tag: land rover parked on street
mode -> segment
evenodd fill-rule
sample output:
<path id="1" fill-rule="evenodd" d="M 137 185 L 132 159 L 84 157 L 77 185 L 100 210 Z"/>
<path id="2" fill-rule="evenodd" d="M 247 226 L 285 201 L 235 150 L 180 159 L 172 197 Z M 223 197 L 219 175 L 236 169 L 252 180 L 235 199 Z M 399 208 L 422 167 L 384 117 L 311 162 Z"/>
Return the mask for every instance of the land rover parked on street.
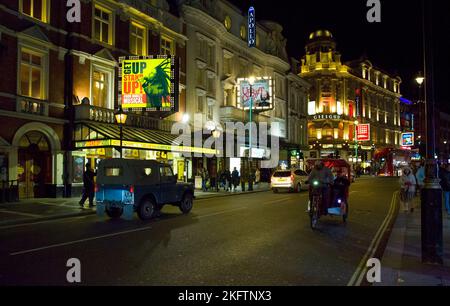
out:
<path id="1" fill-rule="evenodd" d="M 95 190 L 96 194 L 97 215 L 101 216 L 105 214 L 112 218 L 118 218 L 122 216 L 128 220 L 132 219 L 135 211 L 141 220 L 148 220 L 157 215 L 164 205 L 168 204 L 179 207 L 182 213 L 186 214 L 190 212 L 193 206 L 194 194 L 194 188 L 192 184 L 177 182 L 177 178 L 174 174 L 170 165 L 160 163 L 156 161 L 148 160 L 107 159 L 99 162 L 97 173 L 97 178 Z"/>

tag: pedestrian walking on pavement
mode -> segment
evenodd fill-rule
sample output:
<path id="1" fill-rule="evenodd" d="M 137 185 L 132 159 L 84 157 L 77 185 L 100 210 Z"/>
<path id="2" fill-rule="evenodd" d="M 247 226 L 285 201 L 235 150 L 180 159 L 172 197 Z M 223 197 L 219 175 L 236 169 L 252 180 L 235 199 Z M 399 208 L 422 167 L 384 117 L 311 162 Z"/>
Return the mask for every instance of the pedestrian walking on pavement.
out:
<path id="1" fill-rule="evenodd" d="M 236 167 L 234 167 L 234 169 L 231 175 L 232 178 L 233 190 L 235 192 L 240 182 L 240 179 L 239 172 L 238 172 Z"/>
<path id="2" fill-rule="evenodd" d="M 415 174 L 417 182 L 417 187 L 416 194 L 422 190 L 424 186 L 425 174 L 425 169 L 423 163 L 424 162 L 422 162 L 417 170 L 416 174 Z"/>
<path id="3" fill-rule="evenodd" d="M 93 201 L 95 194 L 95 185 L 94 178 L 96 174 L 92 169 L 90 163 L 86 163 L 86 170 L 83 176 L 83 191 L 82 198 L 79 203 L 79 204 L 83 209 L 86 200 L 89 199 L 89 207 L 93 207 L 94 206 Z"/>
<path id="4" fill-rule="evenodd" d="M 415 196 L 417 182 L 415 177 L 412 171 L 409 167 L 407 167 L 403 169 L 403 173 L 401 177 L 400 178 L 400 197 L 402 204 L 403 202 L 404 211 L 406 212 L 410 211 L 413 212 L 414 210 L 414 206 L 413 208 L 412 202 Z"/>
<path id="5" fill-rule="evenodd" d="M 439 174 L 441 181 L 440 183 L 443 191 L 443 198 L 446 210 L 448 215 L 450 215 L 450 164 L 447 164 L 446 166 L 440 169 Z"/>
<path id="6" fill-rule="evenodd" d="M 205 168 L 201 171 L 202 181 L 202 188 L 203 192 L 206 192 L 208 190 L 207 185 L 207 183 L 209 178 L 209 174 L 206 168 Z"/>

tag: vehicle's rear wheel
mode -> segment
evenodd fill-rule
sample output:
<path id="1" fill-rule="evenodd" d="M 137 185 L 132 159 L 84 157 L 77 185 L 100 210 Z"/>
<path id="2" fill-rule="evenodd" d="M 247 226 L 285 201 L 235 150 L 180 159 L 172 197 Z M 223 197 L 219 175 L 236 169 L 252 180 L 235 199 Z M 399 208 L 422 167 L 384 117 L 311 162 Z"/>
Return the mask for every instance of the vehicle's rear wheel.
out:
<path id="1" fill-rule="evenodd" d="M 111 218 L 113 219 L 117 219 L 121 217 L 123 213 L 123 209 L 122 208 L 114 207 L 105 210 L 107 215 Z"/>
<path id="2" fill-rule="evenodd" d="M 193 204 L 193 198 L 192 194 L 188 193 L 184 195 L 182 200 L 180 203 L 179 207 L 181 211 L 183 214 L 187 214 L 192 210 Z"/>
<path id="3" fill-rule="evenodd" d="M 140 219 L 145 221 L 149 220 L 155 215 L 156 209 L 156 204 L 154 200 L 150 198 L 146 198 L 139 206 L 137 212 Z"/>

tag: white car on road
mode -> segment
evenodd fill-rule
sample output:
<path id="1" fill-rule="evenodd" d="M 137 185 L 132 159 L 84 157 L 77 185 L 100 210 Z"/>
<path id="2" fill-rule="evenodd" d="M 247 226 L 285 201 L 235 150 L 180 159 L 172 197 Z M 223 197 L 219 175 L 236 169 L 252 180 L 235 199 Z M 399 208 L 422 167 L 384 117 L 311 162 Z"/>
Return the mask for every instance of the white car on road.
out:
<path id="1" fill-rule="evenodd" d="M 280 189 L 281 190 L 287 190 L 291 192 L 296 191 L 294 192 L 299 192 L 302 190 L 308 190 L 309 186 L 307 183 L 308 179 L 308 175 L 305 171 L 292 169 L 293 170 L 279 170 L 274 173 L 271 178 L 271 188 L 274 193 L 278 193 Z"/>

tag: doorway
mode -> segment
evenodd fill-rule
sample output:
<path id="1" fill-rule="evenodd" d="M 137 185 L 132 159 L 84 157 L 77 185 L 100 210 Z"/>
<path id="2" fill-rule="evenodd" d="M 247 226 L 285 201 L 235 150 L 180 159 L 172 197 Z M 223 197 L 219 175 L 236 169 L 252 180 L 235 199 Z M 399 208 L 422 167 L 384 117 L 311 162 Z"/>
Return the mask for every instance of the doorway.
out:
<path id="1" fill-rule="evenodd" d="M 46 197 L 48 194 L 46 186 L 50 185 L 52 181 L 52 157 L 48 140 L 43 133 L 36 131 L 32 131 L 24 135 L 20 141 L 18 153 L 18 173 L 19 195 L 21 199 Z"/>

